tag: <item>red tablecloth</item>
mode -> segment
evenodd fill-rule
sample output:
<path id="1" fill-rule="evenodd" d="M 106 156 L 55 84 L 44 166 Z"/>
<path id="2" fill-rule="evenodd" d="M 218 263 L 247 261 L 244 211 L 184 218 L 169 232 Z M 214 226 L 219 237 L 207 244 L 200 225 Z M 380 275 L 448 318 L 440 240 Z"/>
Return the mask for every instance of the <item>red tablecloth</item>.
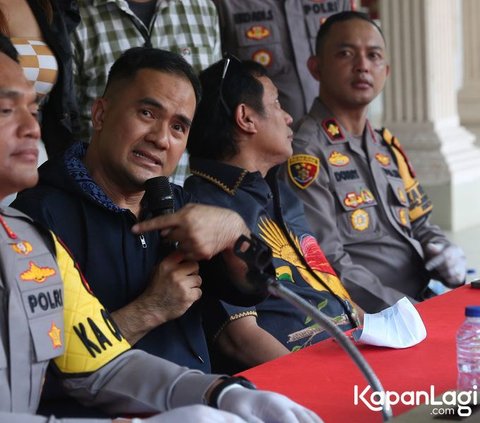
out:
<path id="1" fill-rule="evenodd" d="M 287 395 L 296 401 L 316 411 L 327 423 L 368 422 L 382 422 L 381 412 L 371 411 L 360 401 L 358 405 L 354 405 L 354 386 L 357 385 L 360 393 L 368 386 L 366 379 L 340 346 L 333 340 L 327 340 L 313 346 L 241 373 L 254 382 L 259 388 L 276 391 Z M 455 389 L 456 381 L 456 356 L 455 333 L 464 318 L 464 309 L 466 305 L 480 305 L 480 290 L 466 286 L 421 303 L 417 307 L 427 329 L 427 338 L 421 343 L 411 348 L 398 350 L 371 346 L 359 346 L 360 351 L 378 376 L 385 390 L 401 393 L 407 391 L 430 391 L 433 384 L 436 396 L 447 390 Z M 393 407 L 393 415 L 398 415 L 414 406 L 398 404 Z"/>

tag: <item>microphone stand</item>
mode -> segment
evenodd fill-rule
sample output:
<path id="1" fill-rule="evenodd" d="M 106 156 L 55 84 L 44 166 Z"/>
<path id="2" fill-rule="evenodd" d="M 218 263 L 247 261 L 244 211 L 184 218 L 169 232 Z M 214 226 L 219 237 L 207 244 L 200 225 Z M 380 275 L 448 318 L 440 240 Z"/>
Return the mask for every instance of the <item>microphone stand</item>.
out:
<path id="1" fill-rule="evenodd" d="M 250 239 L 242 235 L 236 242 L 234 250 L 236 255 L 245 261 L 248 266 L 248 280 L 252 281 L 262 289 L 273 295 L 283 299 L 299 310 L 311 317 L 313 321 L 325 329 L 343 348 L 361 371 L 368 382 L 373 389 L 378 392 L 385 393 L 383 386 L 373 370 L 361 354 L 357 347 L 353 344 L 337 325 L 332 322 L 329 317 L 295 293 L 284 286 L 272 276 L 264 270 L 271 266 L 271 251 L 262 240 L 252 233 Z M 388 403 L 382 404 L 382 411 L 383 421 L 389 421 L 393 416 L 392 409 Z M 258 286 L 255 286 L 255 291 L 259 290 Z"/>

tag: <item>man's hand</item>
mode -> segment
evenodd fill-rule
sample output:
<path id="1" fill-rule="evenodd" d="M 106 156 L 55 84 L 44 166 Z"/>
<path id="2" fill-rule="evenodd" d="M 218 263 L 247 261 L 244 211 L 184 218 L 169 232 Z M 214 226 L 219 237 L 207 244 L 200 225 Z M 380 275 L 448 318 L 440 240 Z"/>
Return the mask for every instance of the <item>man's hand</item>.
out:
<path id="1" fill-rule="evenodd" d="M 202 294 L 201 287 L 202 279 L 198 274 L 199 266 L 196 261 L 184 260 L 184 254 L 179 251 L 174 251 L 157 265 L 151 281 L 145 290 L 136 300 L 137 304 L 141 311 L 145 313 L 151 317 L 152 323 L 156 326 L 179 317 L 185 313 L 188 308 L 195 302 L 200 299 Z"/>
<path id="2" fill-rule="evenodd" d="M 315 413 L 292 401 L 288 398 L 282 395 L 272 392 L 247 389 L 238 385 L 227 387 L 228 391 L 221 393 L 218 402 L 218 408 L 238 415 L 250 422 L 281 423 L 321 423 L 322 421 Z"/>
<path id="3" fill-rule="evenodd" d="M 131 303 L 119 310 L 112 313 L 113 318 L 130 344 L 134 344 L 150 331 L 160 325 L 183 315 L 193 303 L 200 299 L 202 293 L 201 288 L 202 278 L 198 275 L 199 267 L 197 261 L 185 260 L 184 254 L 179 251 L 174 251 L 157 265 L 149 284 L 143 293 Z"/>
<path id="4" fill-rule="evenodd" d="M 145 423 L 177 423 L 184 422 L 207 423 L 247 423 L 243 419 L 233 414 L 202 405 L 194 405 L 177 408 L 145 419 L 135 419 L 134 422 Z"/>
<path id="5" fill-rule="evenodd" d="M 241 235 L 250 236 L 250 231 L 238 213 L 224 208 L 195 204 L 189 204 L 173 214 L 160 216 L 137 224 L 132 228 L 133 232 L 138 234 L 155 230 L 159 230 L 164 237 L 178 243 L 177 248 L 185 254 L 185 258 L 189 260 L 199 260 L 210 259 L 220 252 L 233 250 L 234 244 Z"/>
<path id="6" fill-rule="evenodd" d="M 436 270 L 448 285 L 452 287 L 459 286 L 465 282 L 466 274 L 466 258 L 462 249 L 455 245 L 448 245 L 430 242 L 426 248 L 426 255 L 430 259 L 425 263 L 425 268 L 429 271 Z"/>

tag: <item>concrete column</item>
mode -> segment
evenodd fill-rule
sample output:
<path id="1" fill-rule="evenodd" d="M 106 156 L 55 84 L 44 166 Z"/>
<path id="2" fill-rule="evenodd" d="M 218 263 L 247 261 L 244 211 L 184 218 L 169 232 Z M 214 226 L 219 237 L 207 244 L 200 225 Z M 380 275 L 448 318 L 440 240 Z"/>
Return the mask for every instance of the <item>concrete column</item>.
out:
<path id="1" fill-rule="evenodd" d="M 458 106 L 461 123 L 474 133 L 477 137 L 477 146 L 480 133 L 480 28 L 478 24 L 480 20 L 480 2 L 477 0 L 461 0 L 462 17 L 461 15 L 463 50 L 463 85 L 459 93 L 458 100 Z"/>
<path id="2" fill-rule="evenodd" d="M 475 136 L 460 125 L 457 104 L 454 57 L 457 46 L 456 32 L 458 23 L 457 4 L 455 0 L 380 0 L 380 20 L 385 34 L 392 70 L 384 95 L 384 124 L 399 138 L 416 170 L 418 178 L 434 203 L 432 220 L 447 230 L 456 230 L 480 224 L 480 193 L 477 187 L 480 183 L 480 150 L 474 146 Z"/>

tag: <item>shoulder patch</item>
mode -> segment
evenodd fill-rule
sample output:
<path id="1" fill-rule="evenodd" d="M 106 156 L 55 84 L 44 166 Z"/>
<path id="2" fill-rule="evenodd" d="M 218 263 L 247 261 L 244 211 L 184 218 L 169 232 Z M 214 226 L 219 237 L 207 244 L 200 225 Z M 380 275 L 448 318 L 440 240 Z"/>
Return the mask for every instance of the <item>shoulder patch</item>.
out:
<path id="1" fill-rule="evenodd" d="M 288 173 L 290 178 L 294 185 L 301 189 L 305 189 L 315 180 L 318 175 L 320 168 L 320 162 L 318 158 L 314 156 L 303 154 L 299 154 L 293 156 L 289 158 L 288 163 Z"/>
<path id="2" fill-rule="evenodd" d="M 340 141 L 344 141 L 345 139 L 344 135 L 340 126 L 335 119 L 331 118 L 329 118 L 322 121 L 322 126 L 330 140 L 336 142 Z"/>

